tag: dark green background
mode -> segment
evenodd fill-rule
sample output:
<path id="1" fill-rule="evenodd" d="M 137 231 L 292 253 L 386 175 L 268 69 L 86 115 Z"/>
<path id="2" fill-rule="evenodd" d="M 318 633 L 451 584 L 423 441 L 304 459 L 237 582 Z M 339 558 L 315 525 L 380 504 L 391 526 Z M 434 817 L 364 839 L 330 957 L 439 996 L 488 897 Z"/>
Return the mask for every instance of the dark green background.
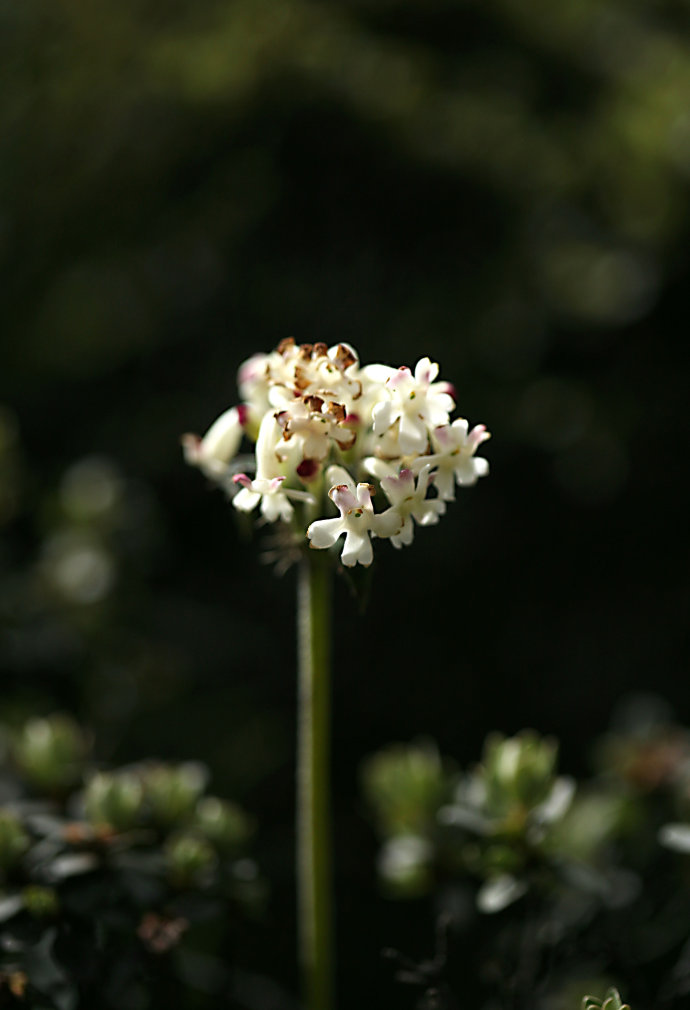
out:
<path id="1" fill-rule="evenodd" d="M 511 732 L 528 725 L 561 737 L 563 766 L 578 772 L 618 698 L 634 689 L 659 691 L 684 719 L 690 718 L 687 666 L 687 316 L 690 148 L 690 16 L 681 0 L 458 0 L 352 0 L 348 2 L 31 0 L 0 6 L 0 259 L 3 276 L 3 629 L 0 648 L 9 717 L 67 707 L 95 729 L 98 754 L 106 761 L 194 757 L 209 763 L 216 791 L 241 800 L 259 819 L 257 852 L 274 889 L 268 918 L 239 940 L 238 962 L 293 986 L 292 832 L 294 721 L 293 572 L 278 580 L 258 560 L 263 541 L 240 535 L 233 510 L 180 460 L 179 435 L 204 429 L 236 399 L 235 372 L 242 359 L 283 339 L 353 343 L 363 360 L 409 365 L 428 354 L 456 386 L 459 413 L 490 427 L 491 476 L 463 494 L 437 529 L 421 531 L 410 551 L 379 545 L 368 612 L 362 618 L 339 580 L 335 627 L 334 778 L 343 1006 L 411 1006 L 378 952 L 389 944 L 421 957 L 433 945 L 430 909 L 386 903 L 374 890 L 374 840 L 359 798 L 358 763 L 388 741 L 430 735 L 462 764 L 475 760 L 488 729 Z M 93 603 L 76 602 L 50 581 L 56 536 L 75 520 L 65 516 L 64 475 L 77 460 L 96 455 L 119 473 L 120 504 L 105 524 L 86 525 L 111 560 L 114 584 Z"/>

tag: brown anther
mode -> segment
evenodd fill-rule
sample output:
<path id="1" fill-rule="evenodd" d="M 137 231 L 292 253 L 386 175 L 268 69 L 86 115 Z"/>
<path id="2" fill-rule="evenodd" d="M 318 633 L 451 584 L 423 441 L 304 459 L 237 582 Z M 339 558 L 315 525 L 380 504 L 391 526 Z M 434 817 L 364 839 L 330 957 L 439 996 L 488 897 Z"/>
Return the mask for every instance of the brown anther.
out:
<path id="1" fill-rule="evenodd" d="M 326 356 L 328 349 L 326 344 L 322 342 L 317 342 L 313 347 L 312 357 L 319 357 Z"/>
<path id="2" fill-rule="evenodd" d="M 344 422 L 346 415 L 345 407 L 341 404 L 331 400 L 328 404 L 328 412 L 338 424 Z"/>
<path id="3" fill-rule="evenodd" d="M 303 360 L 309 360 L 312 355 L 313 345 L 308 343 L 300 344 L 298 349 L 299 355 Z"/>
<path id="4" fill-rule="evenodd" d="M 310 410 L 317 413 L 321 413 L 324 401 L 323 399 L 315 395 L 304 397 L 304 402 Z"/>
<path id="5" fill-rule="evenodd" d="M 295 346 L 295 341 L 293 337 L 288 337 L 281 340 L 277 348 L 278 353 L 283 356 Z"/>
<path id="6" fill-rule="evenodd" d="M 335 359 L 335 363 L 343 370 L 356 362 L 356 358 L 350 349 L 341 343 L 337 345 Z"/>
<path id="7" fill-rule="evenodd" d="M 294 384 L 297 389 L 300 390 L 306 389 L 309 384 L 309 380 L 305 375 L 304 370 L 298 365 L 296 365 L 294 371 Z"/>

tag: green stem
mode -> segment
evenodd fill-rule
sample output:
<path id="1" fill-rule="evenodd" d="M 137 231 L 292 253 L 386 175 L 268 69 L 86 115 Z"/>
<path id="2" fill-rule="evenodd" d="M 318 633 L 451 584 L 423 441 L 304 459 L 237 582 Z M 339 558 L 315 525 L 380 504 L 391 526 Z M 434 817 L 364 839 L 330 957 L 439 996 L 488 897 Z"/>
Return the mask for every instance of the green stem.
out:
<path id="1" fill-rule="evenodd" d="M 331 584 L 330 558 L 311 550 L 300 563 L 298 598 L 298 662 L 299 676 L 298 709 L 297 806 L 297 849 L 299 954 L 304 980 L 305 1010 L 331 1010 L 333 969 L 330 798 L 330 674 Z"/>

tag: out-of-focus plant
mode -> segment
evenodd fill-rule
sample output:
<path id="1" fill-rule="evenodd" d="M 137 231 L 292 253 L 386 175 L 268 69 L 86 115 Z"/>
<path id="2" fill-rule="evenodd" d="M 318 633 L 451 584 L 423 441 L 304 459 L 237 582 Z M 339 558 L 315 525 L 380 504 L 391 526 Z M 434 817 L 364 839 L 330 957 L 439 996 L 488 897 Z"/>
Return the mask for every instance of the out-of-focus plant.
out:
<path id="1" fill-rule="evenodd" d="M 630 1007 L 622 1002 L 619 992 L 615 988 L 610 988 L 603 999 L 590 996 L 583 997 L 582 1006 L 582 1010 L 630 1010 Z"/>
<path id="2" fill-rule="evenodd" d="M 551 828 L 562 818 L 572 802 L 575 787 L 574 780 L 556 775 L 557 743 L 529 731 L 508 740 L 497 734 L 489 737 L 485 746 L 483 761 L 474 772 L 459 781 L 452 803 L 439 810 L 439 822 L 476 838 L 464 849 L 468 867 L 476 870 L 484 880 L 477 899 L 482 911 L 498 911 L 523 894 L 533 879 L 537 879 L 550 863 L 549 841 Z"/>
<path id="3" fill-rule="evenodd" d="M 264 886 L 247 848 L 253 829 L 252 821 L 238 805 L 206 793 L 208 771 L 196 762 L 176 765 L 148 761 L 109 771 L 96 768 L 90 755 L 90 736 L 64 715 L 29 720 L 18 732 L 4 731 L 8 744 L 0 781 L 4 803 L 0 813 L 0 971 L 8 991 L 37 1007 L 70 1010 L 79 1007 L 167 1006 L 194 999 L 194 935 L 202 930 L 208 959 L 209 927 L 217 947 L 233 923 L 262 900 Z M 229 981 L 227 966 L 213 962 L 219 987 Z"/>
<path id="4" fill-rule="evenodd" d="M 436 904 L 465 928 L 465 943 L 476 942 L 481 976 L 505 998 L 530 999 L 538 992 L 541 1007 L 567 1006 L 575 975 L 585 973 L 605 981 L 628 977 L 632 986 L 644 965 L 643 997 L 669 1001 L 690 991 L 690 971 L 685 950 L 690 913 L 690 892 L 685 856 L 690 853 L 688 733 L 669 719 L 648 717 L 655 705 L 643 698 L 595 747 L 596 774 L 579 782 L 557 773 L 557 743 L 528 730 L 509 739 L 494 733 L 486 741 L 482 760 L 472 771 L 461 773 L 430 744 L 388 747 L 363 763 L 363 784 L 382 843 L 378 866 L 386 891 L 400 897 L 433 896 Z M 600 1002 L 590 997 L 582 1006 L 612 1010 L 623 1006 L 614 989 Z M 492 929 L 479 926 L 487 914 L 494 914 Z"/>

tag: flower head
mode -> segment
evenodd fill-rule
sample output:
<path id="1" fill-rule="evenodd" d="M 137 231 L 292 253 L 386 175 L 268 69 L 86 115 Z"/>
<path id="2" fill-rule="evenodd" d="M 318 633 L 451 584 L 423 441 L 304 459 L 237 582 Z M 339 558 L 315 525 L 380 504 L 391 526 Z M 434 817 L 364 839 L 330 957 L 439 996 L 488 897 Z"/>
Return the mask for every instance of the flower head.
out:
<path id="1" fill-rule="evenodd" d="M 356 352 L 349 344 L 298 344 L 290 337 L 269 354 L 255 354 L 242 364 L 237 378 L 243 405 L 226 410 L 203 436 L 183 436 L 184 457 L 229 493 L 238 512 L 259 510 L 265 522 L 290 525 L 292 543 L 303 538 L 314 549 L 327 549 L 344 537 L 341 559 L 344 566 L 369 565 L 373 558 L 372 539 L 390 539 L 395 547 L 407 546 L 413 540 L 414 526 L 436 525 L 455 493 L 455 486 L 472 484 L 488 471 L 488 463 L 474 452 L 489 435 L 481 425 L 469 432 L 466 420 L 449 420 L 455 405 L 452 386 L 437 380 L 439 365 L 424 356 L 413 369 L 376 363 L 361 366 Z M 253 467 L 248 456 L 236 457 L 244 438 L 255 441 Z M 378 487 L 386 508 L 375 510 L 372 498 Z M 335 507 L 339 515 L 327 515 Z"/>

